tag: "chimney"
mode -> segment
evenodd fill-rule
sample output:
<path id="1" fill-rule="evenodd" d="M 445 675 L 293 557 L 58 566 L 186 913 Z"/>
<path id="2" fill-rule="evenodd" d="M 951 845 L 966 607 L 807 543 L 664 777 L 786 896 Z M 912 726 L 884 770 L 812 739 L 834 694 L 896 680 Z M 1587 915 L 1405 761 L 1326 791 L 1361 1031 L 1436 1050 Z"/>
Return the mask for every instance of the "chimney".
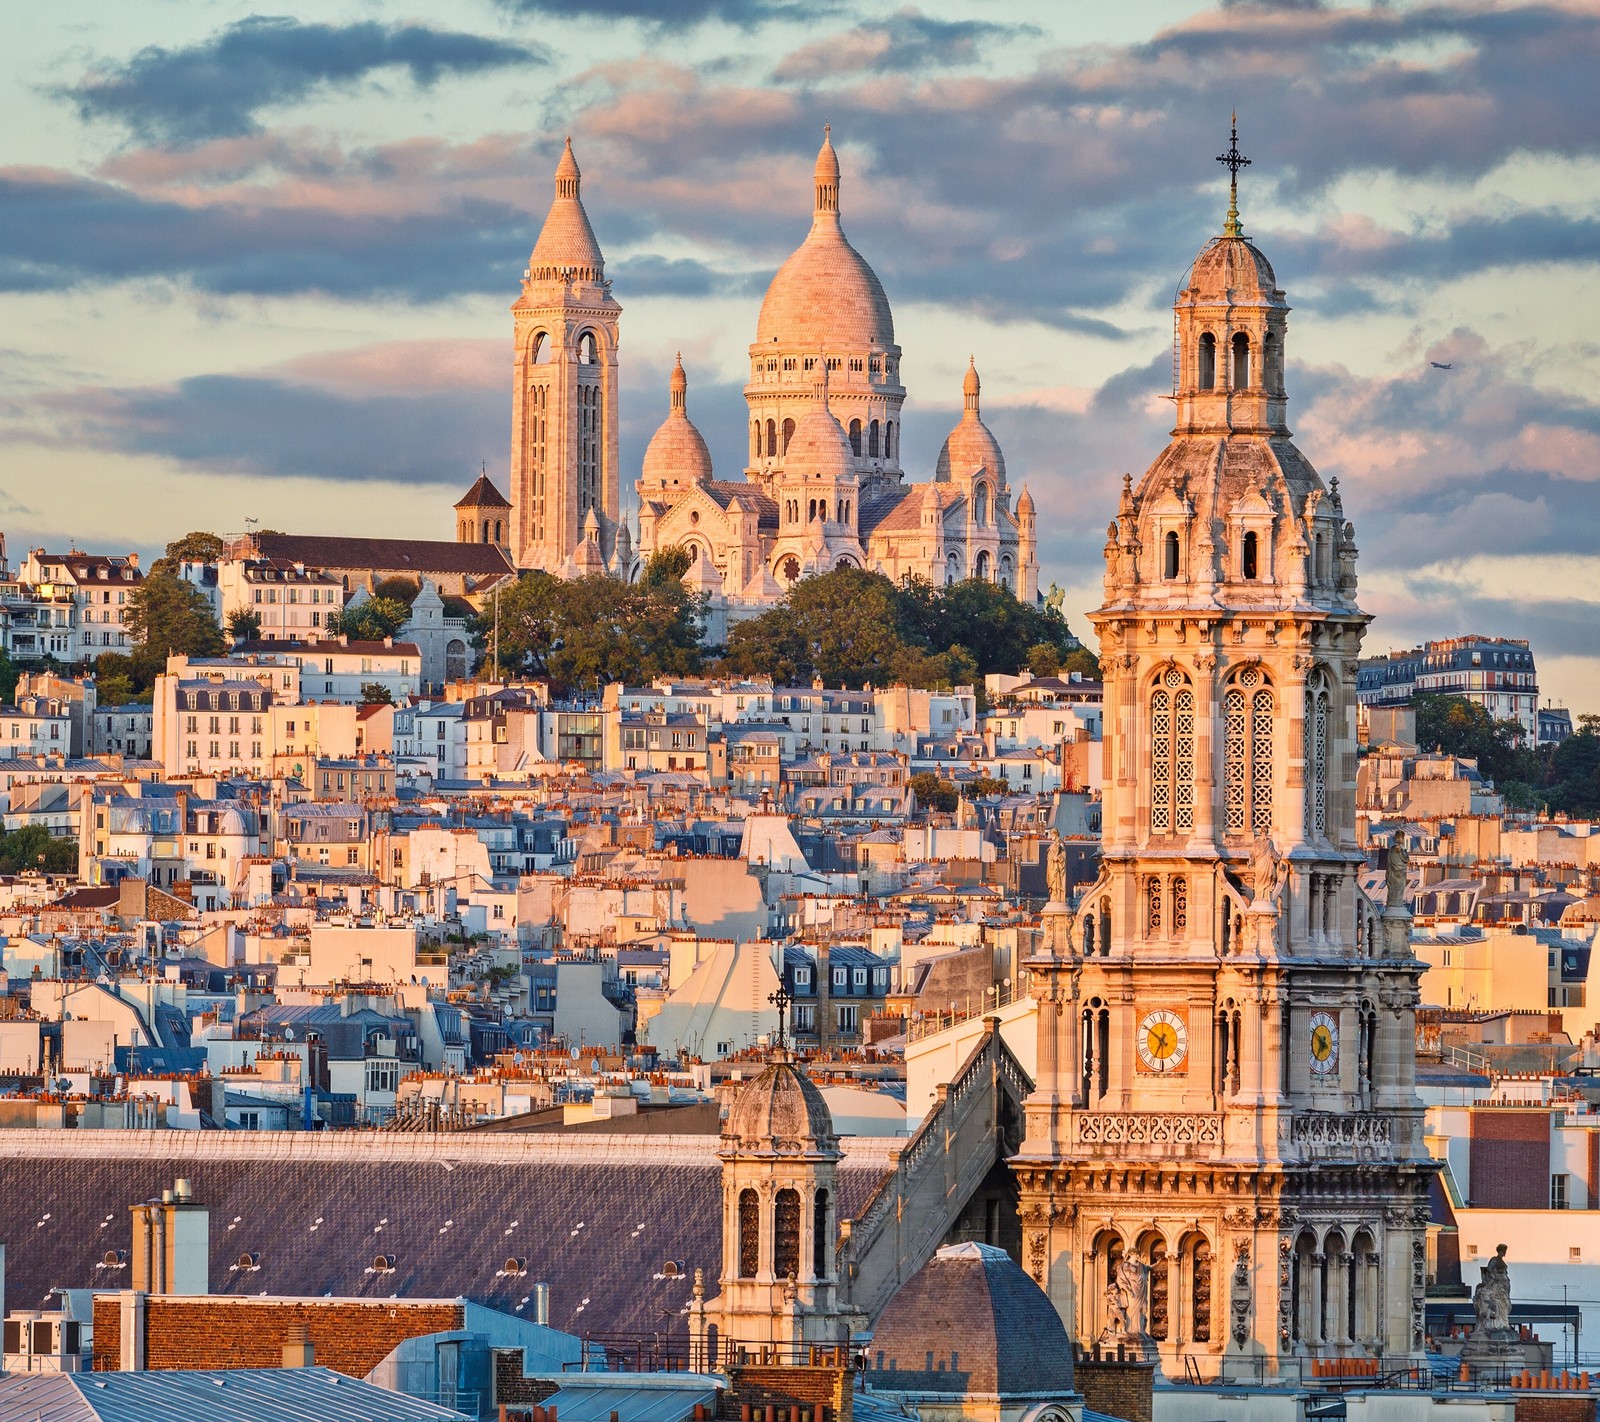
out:
<path id="1" fill-rule="evenodd" d="M 541 1326 L 549 1327 L 550 1287 L 548 1283 L 537 1283 L 534 1288 L 534 1321 Z"/>
<path id="2" fill-rule="evenodd" d="M 194 1201 L 190 1180 L 179 1177 L 172 1189 L 163 1191 L 161 1199 L 132 1206 L 133 1220 L 132 1282 L 134 1290 L 156 1294 L 204 1295 L 209 1293 L 209 1208 Z"/>
<path id="3" fill-rule="evenodd" d="M 282 1369 L 307 1368 L 314 1366 L 314 1346 L 305 1323 L 295 1323 L 288 1326 L 282 1349 Z"/>

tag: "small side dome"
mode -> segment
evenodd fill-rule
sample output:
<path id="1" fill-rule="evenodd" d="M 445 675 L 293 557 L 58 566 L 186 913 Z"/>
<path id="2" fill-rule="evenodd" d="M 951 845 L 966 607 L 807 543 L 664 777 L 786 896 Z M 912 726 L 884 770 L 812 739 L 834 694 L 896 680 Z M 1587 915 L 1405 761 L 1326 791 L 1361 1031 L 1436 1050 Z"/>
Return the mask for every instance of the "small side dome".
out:
<path id="1" fill-rule="evenodd" d="M 679 354 L 671 378 L 669 415 L 652 438 L 644 456 L 641 475 L 645 481 L 667 487 L 675 481 L 683 487 L 710 481 L 713 476 L 711 455 L 704 439 L 687 415 L 686 406 L 687 380 Z"/>
<path id="2" fill-rule="evenodd" d="M 1042 1398 L 1074 1392 L 1073 1345 L 1052 1302 L 1004 1250 L 972 1242 L 944 1247 L 893 1296 L 876 1323 L 868 1353 L 867 1385 L 872 1391 L 1000 1396 L 1033 1395 Z"/>
<path id="3" fill-rule="evenodd" d="M 1035 505 L 1027 485 L 1024 483 L 1017 505 L 1017 514 L 1021 517 L 1035 515 Z"/>
<path id="4" fill-rule="evenodd" d="M 813 402 L 797 424 L 784 455 L 784 472 L 790 476 L 819 476 L 824 479 L 848 479 L 854 477 L 855 457 L 846 432 L 828 408 L 827 399 L 828 382 L 826 360 L 819 355 Z"/>
<path id="5" fill-rule="evenodd" d="M 768 1065 L 756 1078 L 743 1086 L 735 1097 L 722 1133 L 723 1149 L 729 1151 L 836 1153 L 837 1142 L 829 1110 L 818 1088 L 794 1062 L 786 1057 Z"/>
<path id="6" fill-rule="evenodd" d="M 1003 455 L 996 439 L 980 418 L 980 383 L 974 360 L 969 360 L 969 368 L 963 380 L 964 408 L 962 418 L 944 442 L 936 462 L 935 481 L 940 482 L 970 479 L 982 474 L 989 475 L 999 489 L 1005 486 L 1005 467 Z"/>

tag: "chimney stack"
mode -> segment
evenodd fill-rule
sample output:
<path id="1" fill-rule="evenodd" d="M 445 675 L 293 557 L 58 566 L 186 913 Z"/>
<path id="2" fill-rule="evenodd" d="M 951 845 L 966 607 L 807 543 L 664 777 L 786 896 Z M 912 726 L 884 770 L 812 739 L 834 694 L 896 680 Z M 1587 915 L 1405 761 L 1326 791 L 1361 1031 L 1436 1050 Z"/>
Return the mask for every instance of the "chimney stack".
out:
<path id="1" fill-rule="evenodd" d="M 133 1220 L 132 1282 L 134 1290 L 155 1294 L 205 1295 L 209 1293 L 209 1207 L 194 1201 L 191 1183 L 187 1178 L 178 1178 L 172 1188 L 163 1191 L 160 1199 L 132 1206 Z"/>
<path id="2" fill-rule="evenodd" d="M 301 1322 L 288 1325 L 282 1351 L 282 1369 L 306 1368 L 314 1366 L 314 1348 L 307 1326 Z"/>

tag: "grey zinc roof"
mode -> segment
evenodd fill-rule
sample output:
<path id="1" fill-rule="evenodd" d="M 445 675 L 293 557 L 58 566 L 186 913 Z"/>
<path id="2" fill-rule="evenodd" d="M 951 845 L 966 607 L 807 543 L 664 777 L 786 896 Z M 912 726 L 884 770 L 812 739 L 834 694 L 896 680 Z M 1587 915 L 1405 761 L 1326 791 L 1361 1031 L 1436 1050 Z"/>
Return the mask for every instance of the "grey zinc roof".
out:
<path id="1" fill-rule="evenodd" d="M 209 1422 L 465 1422 L 466 1414 L 426 1402 L 320 1367 L 293 1369 L 257 1369 L 56 1374 L 28 1373 L 0 1379 L 0 1422 L 170 1422 L 176 1418 L 205 1418 Z"/>
<path id="2" fill-rule="evenodd" d="M 663 1308 L 680 1309 L 688 1300 L 688 1283 L 657 1278 L 663 1259 L 682 1261 L 686 1278 L 699 1266 L 715 1279 L 721 1263 L 719 1142 L 717 1136 L 670 1136 L 247 1132 L 0 1132 L 0 1217 L 21 1223 L 7 1241 L 7 1302 L 18 1307 L 41 1307 L 54 1287 L 122 1288 L 126 1277 L 101 1267 L 106 1251 L 131 1248 L 131 1207 L 186 1176 L 210 1212 L 211 1282 L 214 1294 L 461 1298 L 526 1317 L 535 1282 L 551 1284 L 551 1324 L 568 1332 L 651 1332 Z M 839 1217 L 853 1217 L 893 1163 L 893 1143 L 850 1141 L 839 1174 Z M 510 1256 L 526 1258 L 525 1276 L 503 1274 Z M 258 1266 L 244 1272 L 233 1267 L 245 1252 L 259 1252 Z M 372 1272 L 377 1254 L 394 1255 L 393 1272 Z"/>
<path id="3" fill-rule="evenodd" d="M 542 1403 L 568 1422 L 605 1422 L 614 1417 L 619 1422 L 680 1422 L 693 1415 L 696 1404 L 712 1404 L 721 1386 L 718 1378 L 693 1374 L 647 1375 L 633 1377 L 608 1375 L 599 1378 L 571 1377 L 564 1379 L 558 1391 Z"/>

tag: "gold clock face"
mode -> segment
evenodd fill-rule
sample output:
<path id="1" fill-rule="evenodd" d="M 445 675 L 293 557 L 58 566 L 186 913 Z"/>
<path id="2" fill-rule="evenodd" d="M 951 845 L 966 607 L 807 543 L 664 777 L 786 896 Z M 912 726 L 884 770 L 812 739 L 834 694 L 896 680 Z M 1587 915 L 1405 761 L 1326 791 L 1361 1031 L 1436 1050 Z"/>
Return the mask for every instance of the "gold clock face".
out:
<path id="1" fill-rule="evenodd" d="M 1324 1076 L 1335 1074 L 1338 1069 L 1339 1037 L 1337 1022 L 1333 1015 L 1325 1011 L 1316 1011 L 1311 1016 L 1309 1041 L 1310 1063 L 1313 1073 Z"/>
<path id="2" fill-rule="evenodd" d="M 1146 1072 L 1166 1074 L 1182 1071 L 1186 1062 L 1188 1043 L 1187 1022 L 1183 1015 L 1171 1009 L 1159 1009 L 1148 1013 L 1139 1021 L 1137 1051 L 1140 1068 Z"/>

